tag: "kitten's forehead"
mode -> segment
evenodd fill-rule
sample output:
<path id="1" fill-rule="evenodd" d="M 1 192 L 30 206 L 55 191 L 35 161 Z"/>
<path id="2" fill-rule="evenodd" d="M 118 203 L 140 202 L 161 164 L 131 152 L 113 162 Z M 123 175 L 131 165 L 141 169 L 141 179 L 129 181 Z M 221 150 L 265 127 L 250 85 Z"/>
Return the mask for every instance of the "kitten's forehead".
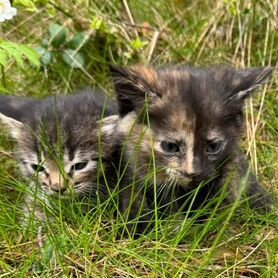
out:
<path id="1" fill-rule="evenodd" d="M 187 104 L 206 101 L 210 100 L 212 102 L 218 100 L 221 96 L 222 87 L 227 84 L 223 85 L 224 73 L 221 71 L 216 71 L 205 69 L 201 69 L 195 70 L 191 68 L 181 67 L 177 67 L 173 68 L 167 68 L 159 72 L 159 77 L 161 80 L 161 89 L 165 91 L 164 94 L 169 99 L 175 99 L 175 105 L 179 104 L 180 101 Z"/>
<path id="2" fill-rule="evenodd" d="M 185 68 L 172 68 L 160 71 L 161 81 L 160 89 L 163 91 L 161 101 L 156 103 L 150 108 L 150 115 L 153 116 L 154 120 L 161 119 L 160 122 L 164 122 L 164 126 L 166 125 L 170 128 L 181 130 L 194 130 L 198 126 L 202 125 L 204 127 L 214 126 L 222 116 L 223 106 L 223 100 L 220 92 L 223 91 L 221 81 L 223 77 L 223 73 L 215 74 L 209 71 L 199 71 L 193 72 Z"/>
<path id="3" fill-rule="evenodd" d="M 181 70 L 178 68 L 166 68 L 158 72 L 158 75 L 159 81 L 162 87 L 166 88 L 166 89 L 170 95 L 176 94 L 179 91 L 181 84 L 184 86 L 188 83 L 191 77 L 190 76 L 190 72 L 186 70 Z"/>
<path id="4" fill-rule="evenodd" d="M 97 150 L 95 149 L 89 149 L 89 148 L 85 150 L 80 149 L 74 150 L 76 151 L 72 154 L 67 150 L 65 151 L 64 156 L 64 161 L 68 163 L 73 163 L 81 161 L 90 160 L 92 160 L 97 159 L 98 155 Z"/>
<path id="5" fill-rule="evenodd" d="M 177 138 L 180 137 L 180 133 L 189 133 L 195 130 L 196 124 L 196 115 L 190 111 L 188 111 L 182 107 L 178 107 L 172 111 L 174 112 L 170 114 L 169 113 L 168 124 L 169 129 Z"/>

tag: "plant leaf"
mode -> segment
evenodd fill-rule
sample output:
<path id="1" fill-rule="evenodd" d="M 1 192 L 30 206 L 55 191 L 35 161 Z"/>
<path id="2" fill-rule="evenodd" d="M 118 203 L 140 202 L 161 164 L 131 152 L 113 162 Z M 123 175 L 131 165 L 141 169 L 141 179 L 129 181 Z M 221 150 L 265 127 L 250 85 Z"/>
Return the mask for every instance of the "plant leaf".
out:
<path id="1" fill-rule="evenodd" d="M 68 30 L 64 26 L 54 23 L 49 26 L 50 41 L 49 42 L 52 46 L 56 48 L 60 47 L 66 42 Z"/>
<path id="2" fill-rule="evenodd" d="M 89 37 L 89 35 L 84 32 L 78 32 L 80 33 L 76 33 L 71 40 L 68 41 L 67 46 L 71 49 L 79 49 L 88 41 Z"/>
<path id="3" fill-rule="evenodd" d="M 28 0 L 15 0 L 14 2 L 13 0 L 13 5 L 16 6 L 22 6 L 28 11 L 32 12 L 36 12 L 39 10 L 35 7 L 37 6 L 33 3 L 36 1 Z"/>
<path id="4" fill-rule="evenodd" d="M 35 49 L 36 51 L 40 56 L 41 63 L 46 66 L 50 64 L 52 60 L 53 57 L 52 52 L 51 52 L 46 49 L 42 47 L 36 47 Z"/>
<path id="5" fill-rule="evenodd" d="M 139 50 L 143 48 L 147 43 L 148 42 L 143 41 L 139 38 L 134 39 L 136 40 L 131 41 L 130 45 L 133 50 Z"/>
<path id="6" fill-rule="evenodd" d="M 48 39 L 43 39 L 42 44 L 43 47 L 47 48 L 49 46 L 49 42 Z"/>
<path id="7" fill-rule="evenodd" d="M 6 53 L 1 49 L 0 50 L 0 65 L 5 66 L 6 66 L 6 65 L 8 62 L 8 57 Z"/>
<path id="8" fill-rule="evenodd" d="M 62 55 L 63 59 L 70 67 L 75 68 L 83 68 L 85 64 L 85 60 L 82 54 L 72 49 L 68 49 L 64 51 Z"/>
<path id="9" fill-rule="evenodd" d="M 3 93 L 7 93 L 8 95 L 9 91 L 7 88 L 6 88 L 0 85 L 0 92 Z"/>
<path id="10" fill-rule="evenodd" d="M 23 45 L 22 44 L 20 48 L 22 55 L 24 55 L 29 62 L 33 65 L 37 67 L 40 67 L 40 64 L 39 57 L 36 51 L 32 48 L 28 46 Z"/>
<path id="11" fill-rule="evenodd" d="M 53 57 L 52 52 L 48 51 L 47 51 L 41 56 L 41 60 L 42 64 L 46 65 L 46 66 L 50 64 L 52 60 Z"/>
<path id="12" fill-rule="evenodd" d="M 8 41 L 0 41 L 0 63 L 4 66 L 7 64 L 9 59 L 14 59 L 17 64 L 20 68 L 24 68 L 24 59 L 26 59 L 33 65 L 37 67 L 39 67 L 40 66 L 39 55 L 34 49 L 26 45 L 13 43 Z"/>

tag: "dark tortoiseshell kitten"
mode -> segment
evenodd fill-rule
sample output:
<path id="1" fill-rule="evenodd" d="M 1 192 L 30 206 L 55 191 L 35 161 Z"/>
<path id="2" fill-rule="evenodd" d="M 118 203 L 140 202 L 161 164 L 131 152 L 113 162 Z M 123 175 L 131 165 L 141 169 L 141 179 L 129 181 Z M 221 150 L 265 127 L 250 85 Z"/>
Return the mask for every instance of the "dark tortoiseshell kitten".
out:
<path id="1" fill-rule="evenodd" d="M 249 167 L 244 154 L 239 149 L 238 144 L 243 124 L 243 114 L 244 100 L 252 94 L 255 89 L 267 81 L 273 71 L 270 67 L 258 68 L 238 69 L 222 66 L 207 68 L 197 68 L 185 66 L 173 66 L 156 69 L 149 67 L 134 66 L 130 68 L 112 68 L 112 73 L 119 106 L 120 117 L 118 131 L 120 135 L 122 148 L 128 168 L 128 172 L 122 182 L 123 196 L 121 204 L 124 211 L 129 210 L 129 218 L 134 218 L 139 211 L 148 209 L 154 201 L 153 191 L 153 185 L 156 184 L 156 191 L 159 204 L 163 206 L 169 202 L 178 210 L 188 204 L 189 193 L 203 183 L 198 193 L 193 207 L 197 208 L 201 204 L 212 197 L 228 182 L 228 192 L 226 201 L 232 204 L 238 197 L 241 190 L 242 180 L 247 179 L 246 186 L 246 193 L 250 200 L 250 204 L 253 208 L 265 210 L 272 206 L 272 199 L 258 182 L 253 174 L 249 172 Z M 132 201 L 123 195 L 132 196 Z"/>
<path id="2" fill-rule="evenodd" d="M 100 157 L 110 179 L 114 176 L 111 171 L 112 167 L 109 162 L 114 149 L 114 130 L 118 119 L 116 107 L 107 105 L 104 113 L 105 98 L 89 92 L 84 92 L 68 96 L 50 97 L 43 100 L 6 96 L 0 96 L 0 120 L 7 128 L 10 134 L 17 143 L 17 156 L 22 174 L 29 183 L 29 192 L 26 196 L 26 205 L 24 209 L 26 214 L 34 210 L 37 219 L 44 221 L 45 217 L 38 200 L 34 209 L 35 194 L 49 206 L 54 198 L 67 199 L 77 198 L 78 200 L 91 199 L 93 203 L 97 200 L 106 198 L 108 194 L 102 171 L 99 166 Z"/>

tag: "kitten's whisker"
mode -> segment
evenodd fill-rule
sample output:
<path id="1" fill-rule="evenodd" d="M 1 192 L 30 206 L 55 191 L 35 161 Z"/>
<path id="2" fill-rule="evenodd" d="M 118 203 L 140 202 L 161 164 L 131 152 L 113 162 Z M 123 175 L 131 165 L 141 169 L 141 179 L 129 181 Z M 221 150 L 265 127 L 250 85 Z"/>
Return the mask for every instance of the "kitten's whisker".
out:
<path id="1" fill-rule="evenodd" d="M 169 176 L 161 185 L 159 185 L 158 194 L 159 196 L 162 192 L 163 195 L 164 189 L 168 186 Z"/>

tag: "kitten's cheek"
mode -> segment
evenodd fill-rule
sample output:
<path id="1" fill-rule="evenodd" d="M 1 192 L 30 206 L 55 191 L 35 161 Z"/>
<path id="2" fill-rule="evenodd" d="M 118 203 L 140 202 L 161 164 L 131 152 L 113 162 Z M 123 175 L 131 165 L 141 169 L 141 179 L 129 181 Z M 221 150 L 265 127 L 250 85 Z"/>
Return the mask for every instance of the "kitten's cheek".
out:
<path id="1" fill-rule="evenodd" d="M 156 176 L 156 180 L 157 184 L 161 184 L 166 181 L 169 177 L 169 175 L 161 172 L 159 173 L 157 173 Z"/>
<path id="2" fill-rule="evenodd" d="M 203 172 L 201 177 L 200 178 L 201 181 L 206 181 L 212 178 L 216 175 L 217 175 L 217 168 L 214 164 L 213 166 L 207 166 L 204 172 Z"/>
<path id="3" fill-rule="evenodd" d="M 28 164 L 20 164 L 20 170 L 23 175 L 23 176 L 27 177 L 31 177 L 33 173 L 33 171 L 26 165 Z"/>

